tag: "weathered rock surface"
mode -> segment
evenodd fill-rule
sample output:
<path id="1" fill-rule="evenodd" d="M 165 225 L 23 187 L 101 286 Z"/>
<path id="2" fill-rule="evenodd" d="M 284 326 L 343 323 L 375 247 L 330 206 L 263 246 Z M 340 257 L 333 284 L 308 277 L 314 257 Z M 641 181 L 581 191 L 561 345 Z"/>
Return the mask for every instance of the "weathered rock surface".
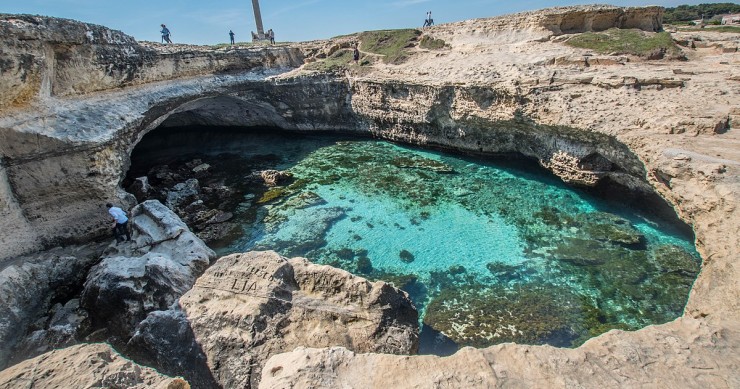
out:
<path id="1" fill-rule="evenodd" d="M 729 326 L 721 330 L 694 319 L 683 318 L 665 325 L 651 327 L 635 332 L 613 331 L 591 340 L 578 349 L 563 349 L 546 346 L 503 344 L 483 349 L 464 348 L 451 357 L 419 356 L 414 357 L 355 353 L 342 348 L 309 349 L 303 348 L 269 358 L 263 370 L 260 388 L 312 387 L 333 388 L 489 388 L 495 387 L 542 388 L 604 387 L 615 388 L 633 387 L 730 388 L 740 386 L 740 377 L 734 373 L 740 365 L 737 348 L 740 327 L 735 323 L 725 323 Z"/>
<path id="2" fill-rule="evenodd" d="M 80 290 L 87 272 L 98 260 L 102 246 L 59 248 L 35 255 L 21 257 L 3 264 L 0 274 L 0 368 L 4 367 L 14 356 L 16 361 L 26 357 L 39 355 L 32 350 L 13 352 L 13 348 L 23 339 L 28 328 L 39 321 L 42 328 L 49 318 L 44 318 L 54 302 L 59 301 L 65 302 Z M 46 342 L 37 343 L 35 348 L 63 345 L 74 338 L 74 328 L 67 328 L 61 322 L 62 326 L 58 326 L 56 335 L 50 344 Z M 37 336 L 44 337 L 40 332 Z"/>
<path id="3" fill-rule="evenodd" d="M 292 174 L 288 172 L 279 171 L 275 170 L 265 170 L 258 173 L 264 181 L 266 185 L 271 186 L 281 185 L 288 181 L 292 178 Z"/>
<path id="4" fill-rule="evenodd" d="M 424 29 L 425 36 L 444 40 L 449 47 L 444 52 L 414 48 L 405 64 L 361 67 L 341 74 L 315 74 L 302 70 L 282 74 L 234 70 L 234 74 L 206 75 L 164 83 L 143 83 L 178 76 L 174 73 L 143 78 L 139 87 L 108 91 L 108 85 L 129 85 L 126 80 L 89 82 L 85 73 L 100 74 L 100 67 L 73 69 L 62 64 L 59 80 L 46 70 L 52 62 L 40 63 L 41 52 L 55 45 L 20 46 L 32 43 L 15 38 L 34 28 L 30 22 L 4 29 L 3 52 L 12 56 L 12 72 L 3 73 L 0 138 L 0 257 L 5 258 L 62 241 L 92 236 L 106 229 L 99 204 L 126 195 L 117 187 L 129 162 L 129 153 L 144 134 L 162 125 L 162 132 L 180 125 L 268 126 L 294 130 L 339 130 L 416 144 L 484 154 L 516 152 L 535 158 L 567 180 L 587 184 L 608 179 L 636 189 L 652 187 L 674 206 L 682 219 L 693 226 L 704 263 L 681 320 L 631 333 L 611 332 L 574 350 L 504 345 L 474 352 L 474 358 L 394 357 L 371 370 L 366 365 L 387 357 L 361 355 L 347 366 L 327 364 L 312 377 L 294 375 L 309 386 L 350 373 L 361 378 L 378 371 L 394 373 L 373 377 L 377 383 L 395 387 L 391 379 L 410 379 L 408 386 L 427 386 L 428 380 L 455 387 L 455 371 L 469 371 L 471 386 L 486 387 L 505 380 L 508 385 L 597 386 L 661 386 L 660 379 L 673 386 L 738 386 L 736 323 L 740 321 L 740 267 L 738 261 L 740 222 L 736 216 L 740 183 L 740 134 L 736 130 L 739 102 L 737 35 L 705 31 L 676 34 L 685 44 L 686 61 L 656 60 L 647 65 L 637 57 L 600 56 L 591 62 L 593 51 L 565 46 L 557 34 L 620 26 L 655 29 L 660 10 L 615 11 L 600 7 L 579 7 L 468 21 Z M 16 58 L 29 53 L 33 59 L 24 76 Z M 533 363 L 527 355 L 537 355 L 537 367 L 532 373 L 522 367 Z M 298 358 L 290 368 L 298 370 L 313 362 Z M 440 362 L 431 370 L 419 364 L 429 358 Z M 85 42 L 85 27 L 68 40 Z M 259 68 L 269 67 L 271 53 L 265 53 Z M 318 46 L 341 47 L 344 42 L 318 42 Z M 276 375 L 286 387 L 293 385 L 287 375 Z M 438 371 L 439 380 L 419 371 Z M 197 74 L 206 74 L 214 68 L 202 67 Z M 108 92 L 85 95 L 90 89 Z M 90 49 L 74 44 L 79 53 Z M 205 56 L 220 54 L 204 49 Z M 584 379 L 580 367 L 592 377 Z"/>
<path id="5" fill-rule="evenodd" d="M 418 346 L 418 315 L 407 295 L 383 282 L 372 283 L 341 270 L 311 263 L 303 258 L 286 259 L 270 251 L 230 255 L 221 258 L 199 278 L 192 290 L 181 297 L 177 308 L 169 311 L 153 312 L 137 329 L 128 346 L 145 363 L 160 367 L 161 371 L 184 376 L 195 385 L 212 388 L 215 382 L 224 387 L 257 387 L 263 362 L 271 356 L 301 346 L 312 347 L 343 346 L 358 352 L 374 352 L 400 354 L 414 353 Z"/>
<path id="6" fill-rule="evenodd" d="M 164 376 L 150 368 L 138 365 L 122 357 L 108 345 L 102 344 L 85 344 L 63 349 L 59 349 L 21 363 L 0 372 L 0 388 L 6 389 L 25 388 L 117 388 L 146 389 L 153 388 L 164 389 L 189 389 L 190 385 L 183 379 Z"/>
<path id="7" fill-rule="evenodd" d="M 206 49 L 197 46 L 177 45 L 173 48 L 155 44 L 141 45 L 128 35 L 102 26 L 70 20 L 29 15 L 16 15 L 0 14 L 0 43 L 4 48 L 0 57 L 3 75 L 0 85 L 0 110 L 27 105 L 42 97 L 78 95 L 103 90 L 207 73 L 225 72 L 233 69 L 244 70 L 252 68 L 289 66 L 301 63 L 300 53 L 294 49 L 277 47 L 251 49 L 229 48 L 220 50 Z M 160 55 L 160 47 L 167 55 Z"/>
<path id="8" fill-rule="evenodd" d="M 106 328 L 113 334 L 127 340 L 133 333 L 135 326 L 144 319 L 149 312 L 166 309 L 191 288 L 197 278 L 207 267 L 215 255 L 174 213 L 157 201 L 151 200 L 138 205 L 131 211 L 132 237 L 134 242 L 126 242 L 112 248 L 113 252 L 90 270 L 81 299 L 83 305 L 91 314 L 92 328 Z"/>

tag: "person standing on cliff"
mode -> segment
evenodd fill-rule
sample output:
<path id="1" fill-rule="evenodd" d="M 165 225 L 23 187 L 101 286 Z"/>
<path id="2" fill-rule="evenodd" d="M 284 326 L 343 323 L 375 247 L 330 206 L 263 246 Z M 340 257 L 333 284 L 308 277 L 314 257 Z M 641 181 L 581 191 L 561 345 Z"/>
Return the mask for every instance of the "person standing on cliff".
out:
<path id="1" fill-rule="evenodd" d="M 235 35 L 232 30 L 229 31 L 230 41 L 231 45 L 234 45 L 235 41 L 234 42 L 234 37 Z"/>
<path id="2" fill-rule="evenodd" d="M 161 24 L 161 28 L 162 28 L 161 32 L 162 36 L 162 42 L 165 43 L 170 43 L 171 45 L 172 41 L 170 39 L 170 32 L 168 28 L 167 28 L 165 24 Z"/>
<path id="3" fill-rule="evenodd" d="M 275 38 L 274 31 L 271 29 L 269 29 L 267 34 L 271 44 L 275 45 Z"/>
<path id="4" fill-rule="evenodd" d="M 127 225 L 128 221 L 128 218 L 125 211 L 118 207 L 114 207 L 111 203 L 107 203 L 106 206 L 108 208 L 108 212 L 113 218 L 113 225 L 112 225 L 114 236 L 117 242 L 117 244 L 123 241 L 123 237 L 125 234 L 127 242 L 131 240 L 131 238 Z"/>

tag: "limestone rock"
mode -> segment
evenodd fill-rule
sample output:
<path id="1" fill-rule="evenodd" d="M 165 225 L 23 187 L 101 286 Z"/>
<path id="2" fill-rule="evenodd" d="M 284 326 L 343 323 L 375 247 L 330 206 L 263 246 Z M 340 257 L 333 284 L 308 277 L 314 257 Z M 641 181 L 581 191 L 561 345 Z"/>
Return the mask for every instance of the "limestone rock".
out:
<path id="1" fill-rule="evenodd" d="M 111 332 L 125 339 L 131 336 L 135 327 L 151 311 L 166 309 L 188 290 L 214 257 L 215 253 L 190 231 L 178 217 L 158 201 L 149 200 L 132 209 L 133 243 L 125 243 L 94 267 L 88 276 L 82 296 L 82 305 L 90 312 L 93 328 L 107 327 Z"/>
<path id="2" fill-rule="evenodd" d="M 265 170 L 258 173 L 264 181 L 267 186 L 273 186 L 282 185 L 289 181 L 292 177 L 292 174 L 288 172 L 273 170 Z"/>
<path id="3" fill-rule="evenodd" d="M 28 355 L 24 352 L 12 352 L 13 348 L 22 340 L 29 326 L 39 318 L 44 316 L 51 307 L 54 300 L 64 300 L 82 284 L 88 269 L 98 260 L 99 248 L 75 248 L 65 249 L 59 248 L 51 251 L 17 259 L 15 263 L 9 264 L 0 271 L 0 368 L 4 367 L 14 353 L 20 360 Z M 68 338 L 59 342 L 64 344 Z M 73 336 L 68 333 L 64 336 Z"/>
<path id="4" fill-rule="evenodd" d="M 84 344 L 63 349 L 55 350 L 30 360 L 25 361 L 0 372 L 0 388 L 4 389 L 21 388 L 88 388 L 173 389 L 189 389 L 190 385 L 183 379 L 164 376 L 158 373 L 153 369 L 135 364 L 121 356 L 109 346 L 104 344 Z"/>
<path id="5" fill-rule="evenodd" d="M 275 355 L 264 364 L 260 388 L 313 387 L 336 388 L 489 388 L 493 387 L 602 388 L 646 387 L 738 387 L 740 377 L 736 372 L 740 359 L 733 346 L 740 335 L 737 324 L 725 323 L 725 331 L 691 319 L 682 319 L 665 325 L 649 327 L 635 332 L 611 331 L 576 349 L 510 344 L 501 344 L 484 349 L 464 348 L 450 357 L 424 356 L 404 356 L 354 353 L 343 348 L 312 349 L 300 347 L 291 352 Z"/>
<path id="6" fill-rule="evenodd" d="M 127 191 L 135 196 L 138 201 L 143 201 L 147 199 L 151 193 L 152 189 L 147 176 L 146 176 L 136 178 L 132 184 L 127 188 Z"/>
<path id="7" fill-rule="evenodd" d="M 498 346 L 493 355 L 449 358 L 431 366 L 417 363 L 417 358 L 398 357 L 389 364 L 374 364 L 381 356 L 359 357 L 353 368 L 334 373 L 331 360 L 304 375 L 292 375 L 296 382 L 306 379 L 329 383 L 354 375 L 383 373 L 359 386 L 397 387 L 400 376 L 408 386 L 491 386 L 504 379 L 509 386 L 659 386 L 738 387 L 737 324 L 740 319 L 737 204 L 740 191 L 740 156 L 738 152 L 737 111 L 737 53 L 721 51 L 737 46 L 736 35 L 703 30 L 675 32 L 674 39 L 686 41 L 688 61 L 678 62 L 668 57 L 648 65 L 639 60 L 624 61 L 618 66 L 557 66 L 554 59 L 582 57 L 583 50 L 567 47 L 552 35 L 604 30 L 613 27 L 653 30 L 660 26 L 660 7 L 616 9 L 607 5 L 552 9 L 439 25 L 425 30 L 425 34 L 449 44 L 444 53 L 415 51 L 404 64 L 366 66 L 340 74 L 280 70 L 280 66 L 300 67 L 304 53 L 317 58 L 357 37 L 353 36 L 280 48 L 223 51 L 205 47 L 147 44 L 132 47 L 120 34 L 75 22 L 14 15 L 0 15 L 0 98 L 2 145 L 0 162 L 0 258 L 5 259 L 75 239 L 87 239 L 109 231 L 100 203 L 124 196 L 119 186 L 137 141 L 157 127 L 167 130 L 179 125 L 263 126 L 305 131 L 339 131 L 416 145 L 485 155 L 516 153 L 545 162 L 561 151 L 580 160 L 596 152 L 614 165 L 600 181 L 617 178 L 629 187 L 656 190 L 695 231 L 697 247 L 704 261 L 680 322 L 658 325 L 634 333 L 612 332 L 563 357 L 562 350 L 545 347 Z M 529 362 L 536 353 L 535 365 L 555 365 L 546 374 L 535 368 L 522 371 L 515 362 Z M 578 162 L 566 158 L 564 166 L 583 169 Z M 690 156 L 690 160 L 673 160 L 676 152 Z M 304 368 L 297 363 L 273 372 Z M 486 362 L 500 357 L 513 361 Z"/>
<path id="8" fill-rule="evenodd" d="M 301 346 L 315 347 L 344 346 L 359 352 L 376 352 L 400 354 L 414 353 L 418 346 L 418 315 L 407 295 L 383 282 L 372 283 L 341 270 L 311 263 L 303 258 L 286 259 L 273 252 L 250 252 L 222 257 L 199 278 L 192 290 L 181 297 L 177 308 L 163 312 L 153 312 L 139 327 L 128 345 L 129 350 L 137 350 L 140 361 L 160 367 L 161 371 L 181 374 L 194 383 L 208 383 L 213 379 L 223 387 L 257 387 L 262 365 L 269 356 Z M 173 345 L 177 353 L 171 353 Z"/>
<path id="9" fill-rule="evenodd" d="M 171 191 L 167 192 L 166 206 L 172 210 L 176 210 L 183 206 L 191 203 L 197 199 L 200 193 L 200 187 L 197 179 L 189 179 L 185 182 L 176 184 Z"/>
<path id="10" fill-rule="evenodd" d="M 43 328 L 34 331 L 22 339 L 15 348 L 10 364 L 43 354 L 55 349 L 71 346 L 78 343 L 78 339 L 85 335 L 88 316 L 87 312 L 79 306 L 79 299 L 74 299 L 68 301 L 65 305 L 57 304 L 51 308 L 50 317 L 41 319 L 48 322 Z"/>

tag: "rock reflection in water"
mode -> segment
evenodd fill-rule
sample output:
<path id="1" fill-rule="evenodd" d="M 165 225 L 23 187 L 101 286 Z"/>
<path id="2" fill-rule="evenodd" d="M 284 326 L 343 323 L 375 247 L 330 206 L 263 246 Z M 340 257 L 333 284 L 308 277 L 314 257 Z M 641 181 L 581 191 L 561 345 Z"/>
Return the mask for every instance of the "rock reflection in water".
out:
<path id="1" fill-rule="evenodd" d="M 410 148 L 374 140 L 338 140 L 325 136 L 230 134 L 209 145 L 209 153 L 196 156 L 213 167 L 201 184 L 205 189 L 217 184 L 227 188 L 208 192 L 227 193 L 231 197 L 213 202 L 218 210 L 234 216 L 228 221 L 241 227 L 212 243 L 220 254 L 270 248 L 286 256 L 302 256 L 365 276 L 390 281 L 410 294 L 420 312 L 429 343 L 443 339 L 443 347 L 422 344 L 422 351 L 447 354 L 455 344 L 481 347 L 508 341 L 572 347 L 611 329 L 635 329 L 672 320 L 680 315 L 699 269 L 699 257 L 682 226 L 602 200 L 568 186 L 525 161 L 488 162 Z M 290 180 L 274 185 L 254 180 L 254 172 L 266 169 L 284 170 L 292 175 Z M 170 157 L 170 167 L 193 160 L 194 154 L 176 161 Z M 157 192 L 166 200 L 168 189 Z M 141 152 L 150 159 L 155 152 Z"/>

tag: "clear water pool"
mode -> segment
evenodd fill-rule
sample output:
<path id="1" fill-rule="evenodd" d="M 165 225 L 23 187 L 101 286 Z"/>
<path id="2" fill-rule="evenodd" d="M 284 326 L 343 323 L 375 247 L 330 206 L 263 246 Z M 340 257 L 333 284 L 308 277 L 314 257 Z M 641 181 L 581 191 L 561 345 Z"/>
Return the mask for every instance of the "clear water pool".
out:
<path id="1" fill-rule="evenodd" d="M 701 262 L 686 227 L 612 201 L 606 201 L 562 183 L 559 179 L 523 160 L 489 161 L 418 149 L 375 140 L 342 140 L 326 136 L 286 136 L 249 134 L 208 149 L 212 157 L 222 152 L 238 153 L 245 171 L 231 163 L 233 177 L 244 177 L 256 166 L 289 171 L 295 179 L 286 186 L 260 190 L 244 186 L 244 200 L 234 211 L 242 227 L 240 234 L 216 247 L 219 254 L 268 248 L 287 256 L 303 256 L 320 263 L 330 264 L 372 279 L 384 279 L 407 291 L 419 310 L 423 324 L 422 352 L 445 354 L 462 345 L 485 346 L 509 341 L 572 347 L 613 328 L 629 330 L 672 320 L 680 316 Z"/>

